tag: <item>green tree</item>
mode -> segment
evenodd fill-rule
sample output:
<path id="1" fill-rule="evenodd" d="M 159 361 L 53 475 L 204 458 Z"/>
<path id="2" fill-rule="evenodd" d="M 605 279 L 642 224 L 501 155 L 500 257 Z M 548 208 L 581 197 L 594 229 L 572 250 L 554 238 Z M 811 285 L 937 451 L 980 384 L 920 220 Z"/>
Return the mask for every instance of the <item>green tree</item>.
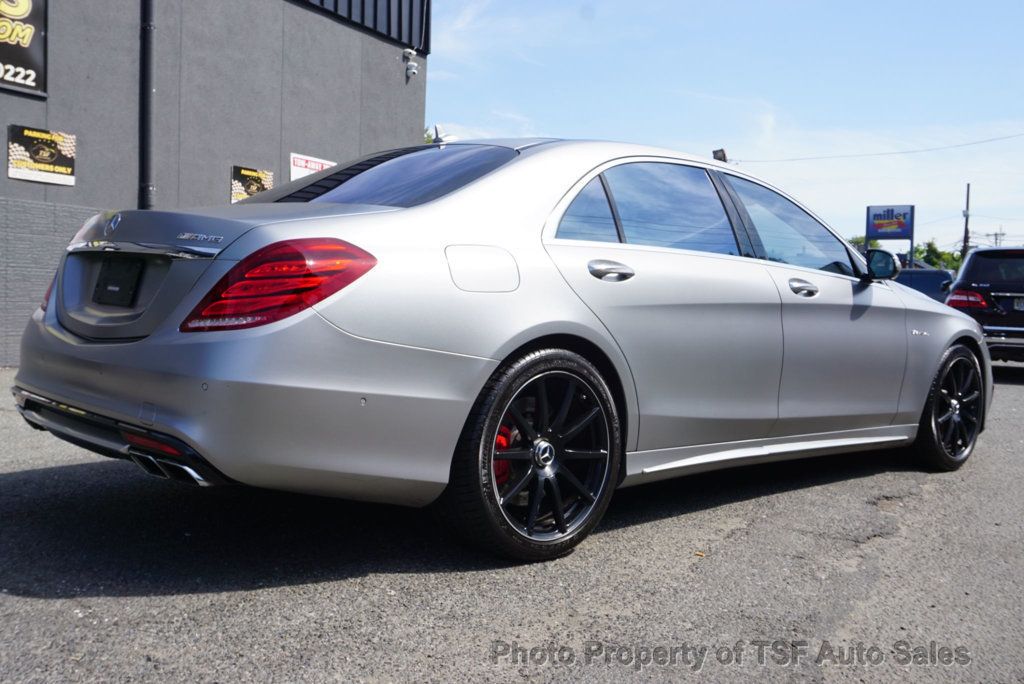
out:
<path id="1" fill-rule="evenodd" d="M 941 268 L 957 270 L 960 267 L 961 259 L 959 252 L 950 252 L 941 250 L 937 245 L 934 238 L 933 238 L 923 245 L 916 245 L 914 252 L 915 260 L 925 263 L 936 268 Z"/>
<path id="2" fill-rule="evenodd" d="M 865 236 L 855 236 L 848 238 L 848 241 L 856 248 L 862 252 L 864 248 Z M 881 243 L 877 240 L 871 240 L 869 244 L 869 249 L 877 249 L 881 248 Z"/>
<path id="3" fill-rule="evenodd" d="M 434 141 L 434 134 L 431 128 L 428 127 L 424 129 L 424 143 L 428 144 L 432 144 Z"/>

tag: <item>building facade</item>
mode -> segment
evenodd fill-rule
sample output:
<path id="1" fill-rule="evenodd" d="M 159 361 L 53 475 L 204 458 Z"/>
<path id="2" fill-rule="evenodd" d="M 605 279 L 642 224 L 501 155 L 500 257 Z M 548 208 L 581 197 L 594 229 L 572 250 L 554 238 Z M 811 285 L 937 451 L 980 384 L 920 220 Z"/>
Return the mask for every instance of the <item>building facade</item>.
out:
<path id="1" fill-rule="evenodd" d="M 293 154 L 339 163 L 372 151 L 422 142 L 429 29 L 429 0 L 91 0 L 8 0 L 0 4 L 0 42 L 0 73 L 11 77 L 0 84 L 0 129 L 7 138 L 7 158 L 0 180 L 0 365 L 17 365 L 21 329 L 47 289 L 63 249 L 85 219 L 98 211 L 149 206 L 157 209 L 228 204 L 239 168 L 272 172 L 275 185 L 290 180 Z M 49 132 L 66 134 L 59 155 L 72 155 L 73 180 L 15 169 L 22 156 L 28 163 L 55 152 L 31 143 Z M 28 63 L 13 64 L 24 54 Z"/>

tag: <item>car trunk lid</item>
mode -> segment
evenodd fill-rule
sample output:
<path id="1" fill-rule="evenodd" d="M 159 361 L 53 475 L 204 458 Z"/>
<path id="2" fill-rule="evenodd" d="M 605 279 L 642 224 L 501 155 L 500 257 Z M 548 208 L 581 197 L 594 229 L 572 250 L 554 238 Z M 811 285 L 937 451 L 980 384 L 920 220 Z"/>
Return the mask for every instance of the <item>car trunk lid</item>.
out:
<path id="1" fill-rule="evenodd" d="M 57 315 L 62 326 L 81 337 L 101 341 L 130 340 L 142 338 L 152 333 L 178 305 L 221 252 L 243 235 L 260 225 L 307 219 L 391 211 L 389 207 L 329 204 L 254 204 L 183 211 L 127 211 L 98 215 L 79 231 L 62 260 L 57 280 Z"/>

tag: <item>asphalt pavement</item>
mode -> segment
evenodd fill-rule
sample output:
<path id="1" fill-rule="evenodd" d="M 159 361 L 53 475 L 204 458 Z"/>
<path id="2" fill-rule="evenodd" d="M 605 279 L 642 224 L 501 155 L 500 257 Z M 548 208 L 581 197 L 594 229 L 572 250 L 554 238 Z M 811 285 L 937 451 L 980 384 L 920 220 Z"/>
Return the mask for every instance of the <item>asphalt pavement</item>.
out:
<path id="1" fill-rule="evenodd" d="M 711 473 L 617 492 L 603 524 L 574 554 L 555 562 L 525 566 L 507 564 L 459 547 L 422 511 L 238 488 L 203 490 L 151 478 L 132 465 L 92 455 L 23 424 L 9 397 L 0 401 L 0 681 L 330 681 L 629 680 L 685 680 L 703 675 L 717 680 L 1024 682 L 1024 366 L 998 367 L 995 407 L 974 456 L 960 472 L 924 473 L 898 451 L 862 453 Z M 12 384 L 14 371 L 0 371 L 0 387 Z"/>

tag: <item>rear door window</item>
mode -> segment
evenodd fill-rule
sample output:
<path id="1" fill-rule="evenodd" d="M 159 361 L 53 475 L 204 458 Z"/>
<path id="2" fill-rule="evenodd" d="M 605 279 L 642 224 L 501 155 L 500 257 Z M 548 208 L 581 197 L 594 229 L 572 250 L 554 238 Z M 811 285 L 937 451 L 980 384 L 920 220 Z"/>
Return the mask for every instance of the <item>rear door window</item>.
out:
<path id="1" fill-rule="evenodd" d="M 738 244 L 720 198 L 707 172 L 701 168 L 661 162 L 636 162 L 614 167 L 604 173 L 620 218 L 625 241 L 632 244 L 677 248 L 722 254 L 739 255 Z"/>

